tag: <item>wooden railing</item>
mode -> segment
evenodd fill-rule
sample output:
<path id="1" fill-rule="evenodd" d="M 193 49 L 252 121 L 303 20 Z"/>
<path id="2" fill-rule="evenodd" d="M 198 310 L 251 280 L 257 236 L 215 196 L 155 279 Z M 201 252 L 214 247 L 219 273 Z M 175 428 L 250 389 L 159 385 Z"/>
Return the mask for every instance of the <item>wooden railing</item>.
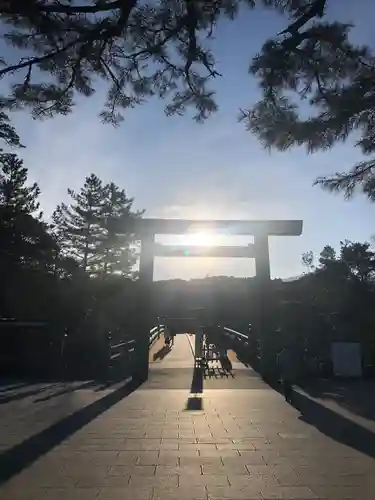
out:
<path id="1" fill-rule="evenodd" d="M 219 327 L 221 333 L 230 343 L 232 345 L 238 356 L 238 357 L 255 364 L 259 363 L 260 357 L 260 351 L 259 342 L 255 340 L 252 334 L 252 326 L 253 325 L 249 324 L 247 333 L 241 332 L 228 327 Z"/>
<path id="2" fill-rule="evenodd" d="M 159 339 L 164 333 L 165 331 L 165 325 L 161 325 L 159 324 L 151 329 L 150 332 L 149 346 L 151 347 L 155 341 Z"/>
<path id="3" fill-rule="evenodd" d="M 109 378 L 123 378 L 129 376 L 131 376 L 133 369 L 135 354 L 135 347 L 136 343 L 134 339 L 124 340 L 113 343 L 111 342 L 111 338 L 109 335 L 108 356 L 108 367 L 107 369 Z"/>
<path id="4" fill-rule="evenodd" d="M 249 339 L 249 335 L 245 334 L 229 328 L 227 327 L 223 327 L 223 334 L 226 336 L 236 340 L 245 344 L 245 345 L 248 344 Z"/>
<path id="5" fill-rule="evenodd" d="M 0 318 L 0 376 L 14 376 L 44 378 L 81 379 L 79 378 L 120 379 L 131 377 L 136 363 L 137 333 L 131 334 L 116 329 L 103 336 L 96 337 L 90 342 L 82 336 L 77 336 L 75 331 L 71 331 L 66 328 L 55 329 L 45 322 L 31 322 Z M 149 331 L 149 348 L 165 333 L 165 325 L 158 324 Z"/>

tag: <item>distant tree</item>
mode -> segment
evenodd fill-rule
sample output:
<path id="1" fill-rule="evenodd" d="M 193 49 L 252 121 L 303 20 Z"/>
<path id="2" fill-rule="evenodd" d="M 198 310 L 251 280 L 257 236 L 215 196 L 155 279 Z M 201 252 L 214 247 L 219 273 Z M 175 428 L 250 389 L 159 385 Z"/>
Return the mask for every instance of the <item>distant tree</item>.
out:
<path id="1" fill-rule="evenodd" d="M 100 224 L 100 220 L 105 201 L 105 193 L 102 181 L 94 174 L 89 175 L 91 176 L 86 177 L 84 185 L 78 193 L 68 188 L 68 193 L 72 201 L 69 205 L 65 203 L 59 204 L 53 214 L 54 230 L 60 245 L 64 254 L 77 260 L 84 271 L 89 271 L 96 272 L 97 268 L 97 251 L 101 241 L 102 232 Z"/>
<path id="2" fill-rule="evenodd" d="M 366 242 L 364 243 L 347 241 L 341 242 L 340 259 L 348 268 L 350 272 L 350 276 L 362 283 L 372 283 L 375 276 L 375 252 L 370 248 L 370 244 Z"/>
<path id="3" fill-rule="evenodd" d="M 336 256 L 336 251 L 329 245 L 325 246 L 321 252 L 319 260 L 320 266 L 319 270 L 329 270 L 339 274 L 347 279 L 352 279 L 364 283 L 371 283 L 375 277 L 375 253 L 371 248 L 370 243 L 366 242 L 363 243 L 346 240 L 340 242 L 340 252 Z"/>
<path id="4" fill-rule="evenodd" d="M 54 253 L 57 249 L 56 243 L 48 231 L 48 227 L 42 220 L 42 214 L 39 210 L 38 198 L 40 193 L 39 187 L 36 183 L 28 185 L 27 181 L 28 173 L 27 168 L 23 166 L 23 161 L 13 154 L 1 153 L 0 158 L 0 251 L 4 271 L 9 266 L 15 265 L 25 267 L 45 265 L 47 261 L 51 263 Z"/>
<path id="5" fill-rule="evenodd" d="M 59 249 L 56 241 L 49 231 L 49 227 L 42 219 L 38 199 L 40 191 L 38 185 L 28 183 L 28 172 L 22 161 L 14 155 L 2 153 L 0 157 L 0 282 L 4 286 L 0 286 L 0 316 L 30 319 L 40 319 L 48 315 L 47 311 L 52 311 L 52 297 L 56 296 L 55 275 L 61 271 L 61 264 L 59 260 Z"/>
<path id="6" fill-rule="evenodd" d="M 302 263 L 307 269 L 310 273 L 314 268 L 314 255 L 312 251 L 308 251 L 308 252 L 303 253 L 301 259 Z"/>
<path id="7" fill-rule="evenodd" d="M 336 259 L 336 253 L 335 249 L 331 246 L 330 245 L 326 245 L 322 250 L 320 253 L 319 261 L 322 266 L 326 266 L 330 263 L 335 261 Z"/>
<path id="8" fill-rule="evenodd" d="M 23 164 L 23 160 L 19 158 L 14 154 L 6 153 L 0 153 L 0 205 L 9 209 L 16 210 L 33 216 L 39 210 L 40 206 L 38 200 L 40 193 L 40 189 L 36 182 L 31 185 L 27 185 L 28 169 Z M 41 218 L 40 212 L 36 217 Z"/>
<path id="9" fill-rule="evenodd" d="M 112 182 L 104 187 L 104 201 L 100 216 L 99 224 L 102 231 L 101 242 L 97 249 L 98 264 L 100 268 L 99 273 L 104 276 L 110 274 L 120 274 L 126 276 L 131 275 L 133 267 L 136 261 L 134 245 L 135 241 L 135 236 L 129 224 L 136 218 L 141 216 L 143 212 L 132 212 L 132 206 L 135 199 L 127 197 L 125 191 Z"/>

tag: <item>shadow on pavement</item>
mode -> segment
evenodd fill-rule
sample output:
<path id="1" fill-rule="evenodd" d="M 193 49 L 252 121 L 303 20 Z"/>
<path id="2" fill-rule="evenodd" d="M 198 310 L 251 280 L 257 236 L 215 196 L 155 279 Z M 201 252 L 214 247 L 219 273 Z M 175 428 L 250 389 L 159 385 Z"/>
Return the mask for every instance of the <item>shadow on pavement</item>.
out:
<path id="1" fill-rule="evenodd" d="M 117 385 L 119 385 L 119 382 L 117 381 L 109 381 L 103 383 L 94 389 L 96 393 L 97 392 L 98 392 L 110 389 Z"/>
<path id="2" fill-rule="evenodd" d="M 248 354 L 244 351 L 243 346 L 240 345 L 236 343 L 227 343 L 226 347 L 230 350 L 234 352 L 236 356 L 238 361 L 244 365 L 246 367 L 252 367 L 249 358 Z"/>
<path id="3" fill-rule="evenodd" d="M 332 410 L 303 394 L 295 392 L 293 396 L 293 406 L 302 413 L 299 419 L 313 426 L 326 436 L 361 452 L 375 459 L 375 434 L 368 429 L 342 415 Z"/>
<path id="4" fill-rule="evenodd" d="M 0 398 L 3 393 L 14 391 L 25 387 L 28 386 L 33 385 L 32 382 L 20 382 L 16 383 L 15 382 L 11 383 L 5 383 L 1 384 L 0 382 Z M 3 388 L 2 386 L 3 384 Z"/>
<path id="5" fill-rule="evenodd" d="M 86 425 L 101 414 L 136 390 L 140 385 L 140 383 L 130 382 L 100 399 L 70 415 L 3 453 L 0 457 L 0 484 L 2 484 L 10 479 L 55 447 L 71 435 Z"/>
<path id="6" fill-rule="evenodd" d="M 0 405 L 23 399 L 28 397 L 37 395 L 48 390 L 52 389 L 57 386 L 61 386 L 61 383 L 54 383 L 56 384 L 47 385 L 43 387 L 40 387 L 28 390 L 29 391 L 24 391 L 18 392 L 18 387 L 14 388 L 17 392 L 12 394 L 8 394 L 4 396 L 0 395 Z M 22 389 L 23 387 L 19 388 Z"/>
<path id="7" fill-rule="evenodd" d="M 204 385 L 204 380 L 212 378 L 220 379 L 225 378 L 235 378 L 231 370 L 231 363 L 230 365 L 224 362 L 225 369 L 221 363 L 215 366 L 210 365 L 200 366 L 195 366 L 194 368 L 190 391 L 191 396 L 189 396 L 185 409 L 189 411 L 198 411 L 203 409 L 203 401 L 202 397 Z"/>
<path id="8" fill-rule="evenodd" d="M 205 370 L 204 371 L 204 378 L 210 378 L 208 379 L 214 378 L 218 379 L 227 378 L 235 378 L 235 376 L 232 371 L 231 368 L 225 367 L 221 364 L 220 365 L 214 366 L 207 366 Z"/>
<path id="9" fill-rule="evenodd" d="M 375 421 L 375 380 L 362 380 L 319 380 L 301 385 L 304 391 L 313 397 L 333 401 L 340 406 L 364 418 Z"/>
<path id="10" fill-rule="evenodd" d="M 332 439 L 371 457 L 375 459 L 375 433 L 343 415 L 338 413 L 306 395 L 297 391 L 293 391 L 293 399 L 292 406 L 301 413 L 299 419 L 304 422 L 316 428 L 323 434 Z M 279 383 L 272 381 L 265 382 L 273 389 L 279 393 L 283 392 Z"/>
<path id="11" fill-rule="evenodd" d="M 188 411 L 199 411 L 203 410 L 203 401 L 202 397 L 194 396 L 190 396 L 187 401 L 186 407 L 185 410 Z"/>
<path id="12" fill-rule="evenodd" d="M 48 400 L 70 393 L 77 391 L 75 390 L 85 389 L 93 387 L 93 386 L 97 384 L 93 381 L 87 381 L 78 385 L 70 384 L 66 387 L 59 391 L 57 391 L 51 394 L 49 394 L 43 397 L 38 398 L 34 401 L 35 403 L 48 401 Z"/>
<path id="13" fill-rule="evenodd" d="M 171 347 L 164 345 L 160 350 L 153 355 L 153 360 L 155 361 L 158 359 L 162 360 L 163 359 L 171 352 Z"/>
<path id="14" fill-rule="evenodd" d="M 190 389 L 190 393 L 194 394 L 203 393 L 203 379 L 204 369 L 201 367 L 195 367 L 194 369 L 193 376 Z"/>
<path id="15" fill-rule="evenodd" d="M 203 400 L 201 396 L 203 392 L 204 369 L 204 367 L 194 367 L 193 376 L 191 384 L 190 391 L 191 397 L 190 395 L 188 399 L 186 405 L 185 410 L 190 411 L 199 411 L 203 409 Z"/>
<path id="16" fill-rule="evenodd" d="M 326 436 L 334 440 L 369 456 L 375 459 L 375 433 L 335 411 L 330 409 L 301 392 L 293 391 L 293 407 L 302 414 L 298 417 L 301 421 L 313 426 Z M 278 392 L 282 394 L 281 385 L 275 382 L 267 381 L 268 385 Z"/>

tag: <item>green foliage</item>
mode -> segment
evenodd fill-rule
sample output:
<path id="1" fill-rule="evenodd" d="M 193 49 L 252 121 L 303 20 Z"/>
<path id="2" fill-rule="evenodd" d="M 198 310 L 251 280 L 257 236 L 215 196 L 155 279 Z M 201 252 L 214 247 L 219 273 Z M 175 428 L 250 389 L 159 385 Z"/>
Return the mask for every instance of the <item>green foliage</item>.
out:
<path id="1" fill-rule="evenodd" d="M 310 271 L 314 268 L 314 255 L 312 251 L 309 251 L 302 254 L 301 260 L 303 265 Z"/>
<path id="2" fill-rule="evenodd" d="M 223 18 L 234 19 L 241 4 L 254 7 L 255 1 L 243 0 L 192 1 L 182 0 L 158 0 L 149 4 L 135 0 L 112 0 L 59 3 L 46 0 L 31 0 L 26 3 L 18 2 L 8 2 L 1 4 L 0 15 L 7 28 L 4 38 L 18 52 L 26 57 L 4 61 L 0 76 L 17 73 L 19 80 L 12 84 L 11 93 L 4 101 L 9 106 L 16 107 L 31 106 L 34 117 L 50 116 L 57 113 L 66 114 L 71 110 L 76 92 L 90 97 L 95 91 L 94 81 L 101 78 L 109 84 L 105 107 L 101 115 L 102 121 L 117 124 L 122 120 L 122 110 L 136 105 L 155 95 L 167 100 L 166 114 L 180 114 L 193 105 L 196 110 L 195 119 L 200 122 L 217 109 L 209 83 L 218 75 L 210 46 L 218 21 Z M 281 2 L 264 0 L 264 4 L 276 4 Z"/>
<path id="3" fill-rule="evenodd" d="M 375 152 L 374 87 L 375 56 L 368 46 L 358 46 L 350 41 L 350 25 L 337 22 L 327 22 L 324 18 L 328 0 L 296 0 L 291 9 L 294 21 L 275 38 L 265 43 L 260 54 L 254 59 L 249 71 L 258 77 L 263 94 L 262 100 L 249 110 L 242 111 L 241 119 L 245 121 L 247 128 L 256 134 L 265 146 L 284 150 L 296 145 L 304 145 L 309 152 L 332 147 L 335 143 L 345 141 L 354 130 L 359 137 L 356 144 L 366 156 Z M 357 164 L 349 173 L 338 173 L 330 177 L 317 179 L 317 183 L 332 191 L 343 191 L 349 198 L 357 187 L 373 201 L 375 180 L 374 159 Z"/>
<path id="4" fill-rule="evenodd" d="M 319 264 L 315 270 L 301 280 L 301 289 L 297 293 L 305 308 L 313 317 L 309 319 L 318 323 L 324 323 L 327 338 L 332 340 L 336 334 L 338 339 L 359 340 L 375 346 L 373 334 L 375 323 L 375 316 L 373 310 L 373 304 L 375 297 L 375 253 L 370 244 L 345 240 L 340 243 L 340 249 L 338 253 L 329 245 L 325 246 L 320 253 Z"/>
<path id="5" fill-rule="evenodd" d="M 65 255 L 75 258 L 79 263 L 84 271 L 88 270 L 95 271 L 97 263 L 97 249 L 100 244 L 101 232 L 100 221 L 100 217 L 103 206 L 104 189 L 102 182 L 95 174 L 91 174 L 90 176 L 86 177 L 84 185 L 78 193 L 71 189 L 67 191 L 73 203 L 69 205 L 62 203 L 58 205 L 53 215 L 56 235 Z"/>
<path id="6" fill-rule="evenodd" d="M 116 186 L 113 182 L 106 185 L 94 174 L 86 177 L 84 185 L 78 193 L 70 189 L 68 190 L 72 203 L 68 205 L 64 203 L 58 205 L 53 215 L 54 229 L 64 254 L 75 259 L 83 269 L 93 276 L 105 276 L 109 274 L 121 274 L 125 276 L 130 276 L 136 260 L 134 247 L 135 235 L 130 232 L 129 223 L 133 218 L 140 217 L 143 212 L 132 212 L 133 199 L 126 196 L 125 191 Z"/>
<path id="7" fill-rule="evenodd" d="M 127 276 L 131 276 L 136 260 L 134 245 L 135 235 L 129 232 L 129 222 L 133 219 L 141 216 L 144 212 L 132 212 L 133 199 L 126 196 L 125 191 L 117 186 L 112 182 L 104 187 L 103 194 L 103 204 L 100 215 L 100 226 L 102 232 L 99 245 L 97 249 L 98 264 L 102 275 L 113 274 L 121 274 Z"/>
<path id="8" fill-rule="evenodd" d="M 40 192 L 38 184 L 27 185 L 27 168 L 23 166 L 23 162 L 13 154 L 1 153 L 0 158 L 0 239 L 1 243 L 0 250 L 2 267 L 5 272 L 9 266 L 34 267 L 43 266 L 52 264 L 52 255 L 57 249 L 56 243 L 51 235 L 47 231 L 47 226 L 42 222 L 38 199 Z"/>
<path id="9" fill-rule="evenodd" d="M 23 161 L 14 154 L 4 153 L 0 153 L 0 205 L 12 209 L 20 211 L 30 215 L 34 214 L 38 211 L 39 207 L 38 199 L 40 192 L 39 186 L 35 183 L 30 186 L 26 185 L 28 173 L 27 168 L 23 166 Z M 39 218 L 42 216 L 39 213 Z"/>
<path id="10" fill-rule="evenodd" d="M 221 20 L 235 20 L 242 8 L 269 8 L 287 16 L 290 22 L 285 30 L 265 42 L 260 53 L 254 57 L 250 66 L 250 73 L 256 76 L 264 97 L 249 109 L 241 111 L 241 118 L 248 129 L 255 133 L 266 146 L 284 150 L 295 145 L 305 145 L 309 152 L 329 148 L 338 142 L 345 141 L 352 132 L 357 132 L 357 145 L 365 155 L 372 155 L 375 149 L 374 92 L 375 56 L 369 47 L 355 45 L 350 39 L 350 25 L 324 19 L 329 0 L 157 0 L 147 3 L 136 0 L 97 0 L 58 2 L 51 0 L 30 0 L 26 2 L 1 2 L 0 15 L 4 30 L 3 38 L 12 48 L 9 58 L 1 61 L 0 77 L 11 76 L 9 92 L 0 100 L 0 138 L 12 145 L 19 145 L 19 139 L 9 122 L 6 112 L 30 106 L 35 119 L 69 113 L 73 108 L 77 93 L 88 97 L 94 94 L 98 80 L 104 80 L 108 86 L 106 102 L 100 115 L 103 122 L 119 125 L 127 109 L 143 103 L 153 96 L 166 100 L 165 113 L 182 115 L 189 107 L 194 109 L 194 118 L 200 123 L 218 109 L 211 83 L 219 76 L 212 45 Z M 371 158 L 356 165 L 349 171 L 317 179 L 316 183 L 331 191 L 343 191 L 348 198 L 358 188 L 373 201 L 375 197 L 375 160 Z"/>
<path id="11" fill-rule="evenodd" d="M 73 203 L 69 205 L 60 204 L 54 215 L 55 223 L 52 227 L 44 222 L 39 207 L 39 185 L 28 183 L 28 170 L 16 155 L 2 153 L 0 157 L 0 283 L 7 283 L 0 290 L 0 316 L 28 320 L 46 320 L 59 331 L 65 325 L 78 335 L 105 336 L 111 328 L 115 329 L 129 321 L 134 314 L 136 297 L 132 279 L 127 280 L 123 276 L 132 276 L 132 270 L 136 257 L 133 249 L 135 236 L 129 231 L 129 221 L 143 213 L 132 210 L 133 199 L 126 197 L 125 192 L 112 183 L 106 185 L 94 174 L 87 177 L 80 192 L 69 191 Z"/>
<path id="12" fill-rule="evenodd" d="M 48 305 L 48 298 L 53 299 L 53 288 L 51 284 L 58 267 L 58 247 L 54 238 L 48 231 L 48 227 L 42 220 L 38 200 L 40 191 L 37 184 L 27 185 L 27 168 L 23 166 L 23 162 L 14 155 L 2 153 L 0 157 L 0 281 L 3 285 L 0 294 L 0 315 L 32 318 L 36 315 L 45 316 L 50 309 Z"/>
<path id="13" fill-rule="evenodd" d="M 319 261 L 321 265 L 327 267 L 328 265 L 336 260 L 336 253 L 335 249 L 331 246 L 330 245 L 326 245 L 322 250 L 320 253 L 320 256 Z"/>
<path id="14" fill-rule="evenodd" d="M 362 283 L 375 284 L 375 253 L 368 242 L 363 243 L 346 241 L 341 243 L 340 259 L 347 267 L 350 272 L 349 276 Z"/>
<path id="15" fill-rule="evenodd" d="M 329 245 L 325 246 L 321 252 L 319 260 L 320 266 L 316 270 L 325 272 L 334 270 L 337 278 L 340 275 L 347 280 L 356 281 L 369 284 L 375 284 L 375 254 L 369 242 L 359 243 L 346 240 L 340 243 L 340 251 L 338 257 L 334 248 Z"/>
<path id="16" fill-rule="evenodd" d="M 13 49 L 11 59 L 2 61 L 0 76 L 17 75 L 11 83 L 10 94 L 3 98 L 3 105 L 13 109 L 31 105 L 33 117 L 52 116 L 57 113 L 65 114 L 71 111 L 76 93 L 90 97 L 95 91 L 96 80 L 101 79 L 108 83 L 107 101 L 101 115 L 103 121 L 118 124 L 123 118 L 122 112 L 143 102 L 153 96 L 166 99 L 166 114 L 183 114 L 188 107 L 195 108 L 195 120 L 202 121 L 218 109 L 210 83 L 219 76 L 211 44 L 217 34 L 220 21 L 236 19 L 242 8 L 253 9 L 260 6 L 286 14 L 294 21 L 289 29 L 297 30 L 315 17 L 323 15 L 325 1 L 313 0 L 157 0 L 149 4 L 138 0 L 88 0 L 84 2 L 57 2 L 50 0 L 30 0 L 26 2 L 3 2 L 0 7 L 0 15 L 4 25 L 4 39 Z M 291 42 L 288 38 L 283 47 L 290 52 L 286 54 L 271 42 L 265 45 L 265 58 L 271 65 L 269 74 L 286 74 L 289 69 L 298 66 L 298 62 L 293 63 L 291 53 L 295 44 L 295 35 Z M 337 25 L 336 33 L 328 35 L 338 44 L 342 43 L 341 25 Z M 328 25 L 323 35 L 333 30 Z"/>
<path id="17" fill-rule="evenodd" d="M 14 127 L 10 124 L 10 120 L 8 115 L 4 112 L 0 110 L 0 141 L 3 141 L 7 146 L 16 147 L 23 147 L 21 143 L 20 144 L 20 139 Z"/>

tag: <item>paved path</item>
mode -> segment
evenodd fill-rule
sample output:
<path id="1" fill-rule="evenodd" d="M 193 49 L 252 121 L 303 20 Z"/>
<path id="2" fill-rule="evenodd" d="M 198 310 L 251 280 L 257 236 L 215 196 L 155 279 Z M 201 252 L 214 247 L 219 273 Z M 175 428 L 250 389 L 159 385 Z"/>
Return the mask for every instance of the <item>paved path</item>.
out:
<path id="1" fill-rule="evenodd" d="M 166 349 L 162 358 L 156 358 L 153 362 L 151 369 L 156 369 L 163 368 L 174 369 L 193 368 L 194 364 L 194 360 L 190 345 L 189 339 L 189 335 L 185 334 L 180 334 L 175 336 L 174 344 L 170 350 Z M 163 350 L 163 345 L 159 349 Z"/>
<path id="2" fill-rule="evenodd" d="M 179 336 L 171 352 L 160 361 L 152 363 L 149 381 L 136 390 L 118 384 L 114 386 L 96 386 L 91 383 L 0 386 L 0 446 L 3 453 L 0 459 L 0 500 L 170 500 L 333 499 L 373 500 L 375 488 L 375 434 L 351 417 L 337 413 L 304 393 L 297 394 L 296 409 L 286 404 L 281 396 L 264 383 L 249 369 L 235 369 L 235 378 L 200 376 L 201 392 L 196 391 L 197 371 L 193 370 L 191 350 L 186 336 Z"/>

